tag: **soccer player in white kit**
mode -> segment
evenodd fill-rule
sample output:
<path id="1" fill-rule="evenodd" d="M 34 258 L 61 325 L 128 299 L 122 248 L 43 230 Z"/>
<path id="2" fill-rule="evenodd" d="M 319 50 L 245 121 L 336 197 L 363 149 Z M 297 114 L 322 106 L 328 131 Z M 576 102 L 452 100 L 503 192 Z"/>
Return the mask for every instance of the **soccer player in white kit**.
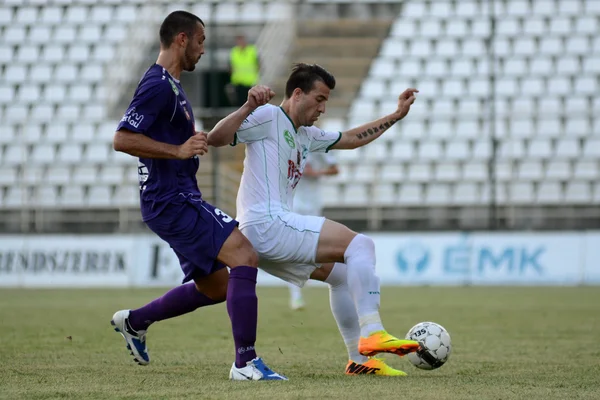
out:
<path id="1" fill-rule="evenodd" d="M 318 65 L 296 64 L 288 80 L 284 99 L 280 107 L 268 104 L 253 111 L 241 109 L 220 121 L 208 135 L 208 145 L 219 147 L 229 144 L 246 143 L 246 153 L 243 173 L 237 199 L 237 217 L 242 233 L 248 238 L 259 255 L 259 268 L 301 288 L 309 278 L 329 283 L 331 309 L 348 350 L 349 361 L 346 367 L 346 374 L 406 375 L 401 371 L 391 368 L 381 359 L 371 357 L 383 352 L 402 355 L 419 350 L 419 342 L 399 339 L 386 332 L 379 316 L 380 282 L 375 271 L 375 251 L 373 239 L 355 232 L 343 225 L 320 216 L 305 216 L 292 212 L 294 191 L 302 176 L 309 152 L 327 152 L 333 149 L 354 149 L 367 144 L 379 137 L 393 125 L 406 116 L 415 98 L 416 89 L 408 89 L 399 96 L 397 109 L 389 115 L 344 132 L 326 132 L 313 126 L 325 109 L 330 93 L 335 87 L 335 77 Z M 275 94 L 270 89 L 259 91 L 260 101 L 272 98 Z"/>
<path id="2" fill-rule="evenodd" d="M 312 152 L 308 154 L 302 177 L 295 190 L 293 205 L 293 212 L 303 215 L 321 216 L 323 208 L 321 194 L 321 177 L 328 176 L 337 175 L 339 172 L 335 158 L 331 153 Z M 302 289 L 294 284 L 290 283 L 288 285 L 290 292 L 290 308 L 294 310 L 299 310 L 303 308 L 305 304 L 302 293 Z"/>

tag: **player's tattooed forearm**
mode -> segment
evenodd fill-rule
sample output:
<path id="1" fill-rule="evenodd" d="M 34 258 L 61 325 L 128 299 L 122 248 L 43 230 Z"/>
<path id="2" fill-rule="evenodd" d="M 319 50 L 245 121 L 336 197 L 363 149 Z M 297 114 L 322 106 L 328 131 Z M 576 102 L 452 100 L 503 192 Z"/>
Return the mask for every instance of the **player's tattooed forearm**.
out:
<path id="1" fill-rule="evenodd" d="M 387 121 L 377 126 L 374 126 L 367 129 L 363 131 L 356 135 L 358 139 L 363 139 L 374 134 L 384 131 L 388 129 L 399 120 L 393 119 L 389 121 Z"/>

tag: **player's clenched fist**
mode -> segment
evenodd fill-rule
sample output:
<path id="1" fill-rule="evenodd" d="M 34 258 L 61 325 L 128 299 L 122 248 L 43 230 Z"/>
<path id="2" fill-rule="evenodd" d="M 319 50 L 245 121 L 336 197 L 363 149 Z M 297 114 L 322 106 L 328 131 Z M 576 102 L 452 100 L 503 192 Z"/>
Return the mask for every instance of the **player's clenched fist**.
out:
<path id="1" fill-rule="evenodd" d="M 180 159 L 188 159 L 196 155 L 203 155 L 208 152 L 208 143 L 207 134 L 204 132 L 196 132 L 193 136 L 188 139 L 185 143 L 179 146 L 178 157 Z"/>
<path id="2" fill-rule="evenodd" d="M 254 109 L 260 106 L 267 104 L 276 94 L 268 87 L 263 85 L 258 85 L 253 87 L 249 91 L 247 100 L 252 109 Z"/>
<path id="3" fill-rule="evenodd" d="M 395 119 L 399 120 L 405 117 L 409 111 L 411 106 L 414 102 L 416 98 L 414 93 L 418 93 L 418 89 L 410 88 L 404 91 L 398 98 L 398 107 L 395 113 Z"/>

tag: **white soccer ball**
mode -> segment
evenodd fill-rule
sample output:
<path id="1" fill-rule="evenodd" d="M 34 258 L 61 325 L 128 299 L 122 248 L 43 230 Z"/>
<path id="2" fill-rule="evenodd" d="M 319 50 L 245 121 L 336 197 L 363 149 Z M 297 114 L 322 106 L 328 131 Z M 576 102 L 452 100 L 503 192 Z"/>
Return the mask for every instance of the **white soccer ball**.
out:
<path id="1" fill-rule="evenodd" d="M 441 367 L 449 358 L 451 351 L 451 341 L 450 336 L 446 329 L 437 323 L 431 322 L 421 322 L 410 329 L 406 336 L 406 339 L 413 340 L 420 342 L 422 349 L 416 352 L 407 355 L 410 362 L 418 368 L 426 370 L 431 370 Z"/>

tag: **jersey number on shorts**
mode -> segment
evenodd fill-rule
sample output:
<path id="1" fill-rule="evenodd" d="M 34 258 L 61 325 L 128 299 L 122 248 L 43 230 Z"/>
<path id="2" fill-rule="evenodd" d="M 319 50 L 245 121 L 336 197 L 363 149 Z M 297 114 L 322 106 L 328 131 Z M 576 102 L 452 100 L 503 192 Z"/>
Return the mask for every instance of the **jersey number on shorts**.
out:
<path id="1" fill-rule="evenodd" d="M 214 211 L 216 215 L 220 216 L 224 223 L 228 223 L 232 221 L 234 219 L 225 213 L 221 210 L 217 208 L 215 208 Z"/>

